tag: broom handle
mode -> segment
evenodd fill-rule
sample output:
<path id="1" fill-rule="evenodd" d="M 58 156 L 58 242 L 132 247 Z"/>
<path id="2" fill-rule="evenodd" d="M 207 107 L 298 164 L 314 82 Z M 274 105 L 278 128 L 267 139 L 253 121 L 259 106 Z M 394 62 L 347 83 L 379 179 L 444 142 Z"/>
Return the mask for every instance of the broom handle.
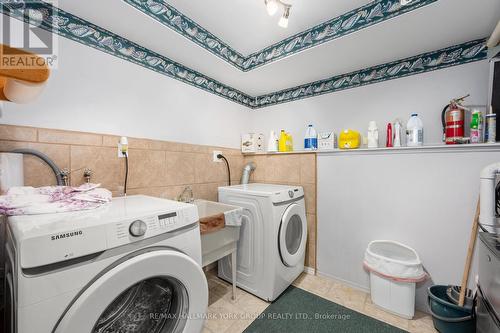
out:
<path id="1" fill-rule="evenodd" d="M 460 291 L 459 302 L 459 306 L 463 306 L 464 304 L 468 281 L 471 264 L 478 230 L 480 210 L 480 199 L 478 199 L 476 210 L 469 242 L 466 261 L 463 274 L 461 287 Z"/>

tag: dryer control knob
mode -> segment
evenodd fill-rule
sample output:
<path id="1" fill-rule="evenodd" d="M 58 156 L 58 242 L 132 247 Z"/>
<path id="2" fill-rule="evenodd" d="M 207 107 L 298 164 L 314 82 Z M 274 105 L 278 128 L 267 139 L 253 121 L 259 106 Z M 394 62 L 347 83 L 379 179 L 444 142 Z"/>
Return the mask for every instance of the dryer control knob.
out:
<path id="1" fill-rule="evenodd" d="M 143 236 L 146 232 L 147 230 L 147 226 L 145 222 L 141 220 L 136 220 L 132 222 L 129 227 L 129 233 L 134 237 L 139 237 Z"/>

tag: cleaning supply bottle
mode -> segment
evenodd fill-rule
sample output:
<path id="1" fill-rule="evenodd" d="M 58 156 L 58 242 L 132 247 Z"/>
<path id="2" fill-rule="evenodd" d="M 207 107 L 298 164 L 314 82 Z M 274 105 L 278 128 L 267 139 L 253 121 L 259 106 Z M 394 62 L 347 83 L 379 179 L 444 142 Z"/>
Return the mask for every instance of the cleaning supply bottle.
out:
<path id="1" fill-rule="evenodd" d="M 305 136 L 304 141 L 304 149 L 307 150 L 316 150 L 318 147 L 317 133 L 313 125 L 308 125 Z"/>
<path id="2" fill-rule="evenodd" d="M 387 133 L 386 140 L 386 147 L 393 147 L 393 137 L 392 124 L 390 123 L 389 122 L 387 126 L 387 130 L 386 135 Z"/>
<path id="3" fill-rule="evenodd" d="M 285 130 L 281 130 L 278 147 L 279 152 L 286 152 L 287 150 L 287 132 L 286 134 Z"/>
<path id="4" fill-rule="evenodd" d="M 401 147 L 401 130 L 402 126 L 400 120 L 398 119 L 396 119 L 394 123 L 393 134 L 394 139 L 393 140 L 393 146 L 396 147 Z"/>
<path id="5" fill-rule="evenodd" d="M 368 126 L 367 141 L 367 147 L 370 148 L 378 148 L 379 134 L 377 125 L 375 121 L 370 121 Z"/>
<path id="6" fill-rule="evenodd" d="M 473 143 L 481 143 L 482 141 L 482 114 L 480 110 L 473 110 L 472 112 L 472 116 L 470 126 L 470 142 Z"/>
<path id="7" fill-rule="evenodd" d="M 276 135 L 274 130 L 272 130 L 269 135 L 268 143 L 267 147 L 267 151 L 270 152 L 277 152 L 279 148 L 279 140 L 277 136 Z"/>
<path id="8" fill-rule="evenodd" d="M 421 120 L 416 113 L 411 115 L 410 119 L 408 121 L 406 130 L 407 144 L 408 147 L 423 146 L 423 124 L 422 120 Z"/>

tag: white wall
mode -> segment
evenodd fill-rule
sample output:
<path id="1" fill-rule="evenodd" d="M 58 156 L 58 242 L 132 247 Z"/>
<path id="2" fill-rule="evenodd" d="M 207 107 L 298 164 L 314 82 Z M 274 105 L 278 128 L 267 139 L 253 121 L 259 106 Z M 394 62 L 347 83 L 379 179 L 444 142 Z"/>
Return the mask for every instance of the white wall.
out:
<path id="1" fill-rule="evenodd" d="M 494 152 L 434 153 L 365 153 L 359 152 L 318 156 L 318 242 L 317 259 L 319 272 L 348 282 L 362 288 L 369 288 L 368 274 L 362 268 L 363 253 L 370 241 L 379 239 L 396 240 L 413 247 L 419 254 L 432 279 L 417 286 L 417 307 L 426 310 L 426 288 L 433 284 L 449 284 L 460 285 L 473 218 L 479 193 L 479 172 L 485 165 L 500 161 L 500 148 Z M 475 263 L 469 280 L 472 286 L 477 269 Z"/>
<path id="2" fill-rule="evenodd" d="M 394 154 L 353 152 L 318 156 L 318 202 L 318 244 L 317 255 L 318 271 L 322 274 L 337 278 L 362 288 L 369 288 L 368 275 L 362 268 L 363 255 L 369 241 L 377 239 L 395 239 L 413 247 L 419 252 L 432 280 L 418 286 L 417 305 L 421 310 L 426 308 L 426 287 L 431 283 L 459 284 L 479 186 L 478 175 L 481 168 L 490 163 L 500 161 L 500 152 Z M 470 104 L 485 104 L 487 97 L 488 63 L 484 61 L 465 65 L 288 103 L 255 111 L 253 127 L 248 129 L 268 135 L 269 130 L 285 129 L 292 132 L 296 149 L 301 149 L 306 124 L 313 123 L 317 130 L 334 130 L 338 133 L 341 128 L 352 128 L 365 133 L 369 120 L 377 120 L 380 130 L 380 143 L 385 143 L 385 125 L 398 117 L 406 122 L 411 113 L 418 113 L 424 121 L 426 144 L 441 143 L 442 132 L 440 118 L 442 108 L 451 98 L 471 93 Z"/>
<path id="3" fill-rule="evenodd" d="M 238 148 L 240 143 L 240 133 L 245 130 L 251 113 L 248 108 L 133 64 L 64 38 L 59 38 L 59 65 L 52 73 L 46 89 L 40 97 L 31 104 L 19 105 L 8 103 L 4 104 L 0 123 L 93 132 L 201 144 L 215 145 Z"/>
<path id="4" fill-rule="evenodd" d="M 487 104 L 487 82 L 489 66 L 486 60 L 474 63 L 375 84 L 278 105 L 262 109 L 256 110 L 252 118 L 253 124 L 248 130 L 263 133 L 268 136 L 270 130 L 276 130 L 285 129 L 293 134 L 295 149 L 302 149 L 305 131 L 308 124 L 314 124 L 317 130 L 334 130 L 338 133 L 342 128 L 349 128 L 357 130 L 365 135 L 369 121 L 374 119 L 378 123 L 380 135 L 380 144 L 385 144 L 385 126 L 399 117 L 405 124 L 412 113 L 419 113 L 424 123 L 424 140 L 426 144 L 441 143 L 442 132 L 440 116 L 443 107 L 448 103 L 450 99 L 470 93 L 471 97 L 466 101 L 471 104 Z"/>

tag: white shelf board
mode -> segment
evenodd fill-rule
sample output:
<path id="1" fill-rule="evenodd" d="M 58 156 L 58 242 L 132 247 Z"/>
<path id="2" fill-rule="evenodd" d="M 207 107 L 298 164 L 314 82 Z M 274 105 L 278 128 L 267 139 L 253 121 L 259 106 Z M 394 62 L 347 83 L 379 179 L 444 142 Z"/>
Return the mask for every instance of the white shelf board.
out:
<path id="1" fill-rule="evenodd" d="M 344 150 L 346 149 L 323 150 L 309 151 L 275 152 L 242 153 L 247 156 L 258 155 L 278 155 L 301 154 L 309 154 L 313 153 L 321 155 L 336 154 L 379 154 L 402 153 L 412 154 L 423 153 L 431 153 L 435 152 L 444 153 L 473 152 L 477 152 L 500 151 L 500 143 L 491 144 L 483 143 L 481 144 L 467 144 L 447 145 L 443 144 L 422 146 L 418 147 L 395 147 L 389 148 L 385 147 L 375 148 L 363 148 Z"/>

